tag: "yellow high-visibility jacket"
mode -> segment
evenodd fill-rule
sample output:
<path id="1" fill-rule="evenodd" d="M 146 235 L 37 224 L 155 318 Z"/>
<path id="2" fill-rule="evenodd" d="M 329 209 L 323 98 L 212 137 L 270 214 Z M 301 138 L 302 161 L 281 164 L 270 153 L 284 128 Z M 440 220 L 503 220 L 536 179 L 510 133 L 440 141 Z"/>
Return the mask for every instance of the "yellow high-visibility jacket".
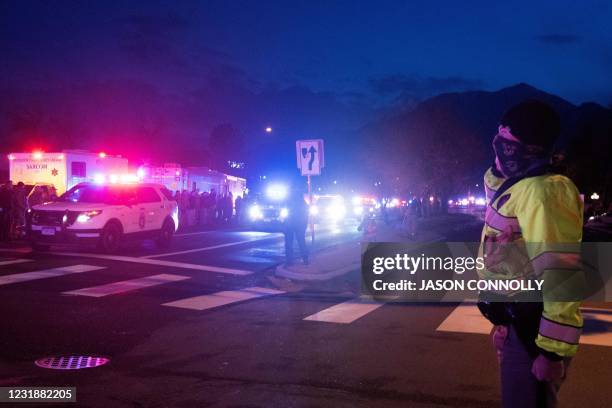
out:
<path id="1" fill-rule="evenodd" d="M 479 270 L 481 279 L 503 279 L 553 277 L 564 271 L 581 269 L 579 251 L 569 248 L 578 248 L 582 238 L 583 204 L 576 186 L 565 176 L 554 174 L 547 174 L 523 179 L 513 185 L 504 192 L 493 202 L 489 202 L 506 179 L 496 177 L 489 167 L 484 177 L 487 200 L 487 209 L 482 236 L 483 243 L 487 238 L 495 240 L 506 236 L 510 241 L 523 240 L 528 257 L 531 262 L 531 268 L 516 268 L 504 271 L 501 277 L 499 271 Z M 551 301 L 544 288 L 543 297 L 543 308 L 536 345 L 546 351 L 564 357 L 575 355 L 583 324 L 583 320 L 579 310 L 580 301 Z"/>

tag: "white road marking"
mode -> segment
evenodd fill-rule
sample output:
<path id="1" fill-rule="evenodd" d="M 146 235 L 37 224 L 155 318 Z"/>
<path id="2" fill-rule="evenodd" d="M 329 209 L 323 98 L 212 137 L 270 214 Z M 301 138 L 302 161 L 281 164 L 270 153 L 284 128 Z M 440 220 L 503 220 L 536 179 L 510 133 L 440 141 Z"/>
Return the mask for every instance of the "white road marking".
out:
<path id="1" fill-rule="evenodd" d="M 143 288 L 155 286 L 167 283 L 190 279 L 190 277 L 170 274 L 160 274 L 151 276 L 116 282 L 108 284 L 96 286 L 75 290 L 63 292 L 62 294 L 87 296 L 92 297 L 100 297 L 127 292 Z"/>
<path id="2" fill-rule="evenodd" d="M 285 292 L 273 289 L 260 287 L 250 287 L 239 290 L 229 291 L 223 291 L 211 294 L 182 299 L 175 301 L 164 303 L 163 306 L 175 307 L 196 310 L 204 310 L 261 297 L 285 293 Z"/>
<path id="3" fill-rule="evenodd" d="M 605 331 L 598 333 L 589 332 L 581 334 L 580 343 L 582 344 L 586 344 L 603 346 L 612 347 L 612 309 L 607 314 L 601 313 L 595 313 L 583 312 L 583 316 L 585 320 L 594 320 L 598 322 L 602 322 L 607 323 L 608 327 Z"/>
<path id="4" fill-rule="evenodd" d="M 28 262 L 32 262 L 34 260 L 26 259 L 14 259 L 12 260 L 0 261 L 0 266 L 2 266 L 14 264 L 24 263 Z"/>
<path id="5" fill-rule="evenodd" d="M 61 256 L 67 256 L 87 258 L 101 259 L 150 265 L 159 266 L 164 266 L 182 269 L 186 269 L 220 273 L 244 276 L 254 273 L 253 271 L 235 269 L 204 265 L 160 260 L 135 257 L 86 253 L 54 252 L 48 252 L 51 254 Z"/>
<path id="6" fill-rule="evenodd" d="M 472 304 L 461 304 L 455 308 L 439 326 L 436 331 L 465 333 L 484 334 L 490 334 L 493 325 L 481 315 L 476 305 Z M 603 346 L 612 347 L 612 310 L 607 310 L 610 313 L 596 313 L 592 311 L 607 311 L 605 309 L 594 309 L 586 307 L 581 309 L 583 316 L 585 320 L 592 320 L 609 325 L 609 328 L 599 333 L 588 332 L 583 332 L 580 339 L 580 344 L 596 345 Z M 586 322 L 587 326 L 590 323 Z"/>
<path id="7" fill-rule="evenodd" d="M 209 234 L 215 232 L 219 232 L 214 230 L 213 230 L 210 230 L 206 231 L 201 231 L 185 233 L 178 233 L 173 235 L 176 237 L 189 236 L 198 235 L 202 235 Z"/>
<path id="8" fill-rule="evenodd" d="M 345 324 L 349 324 L 384 305 L 385 303 L 357 300 L 353 299 L 333 306 L 306 317 L 303 320 Z"/>
<path id="9" fill-rule="evenodd" d="M 192 249 L 180 251 L 158 254 L 149 255 L 140 257 L 140 258 L 147 259 L 165 257 L 185 254 L 206 251 L 238 245 L 265 240 L 265 239 L 278 238 L 276 237 L 268 237 L 270 236 L 264 238 L 252 239 L 234 242 L 227 243 L 206 247 Z"/>
<path id="10" fill-rule="evenodd" d="M 101 266 L 83 265 L 75 265 L 71 266 L 36 271 L 16 274 L 0 276 L 0 285 L 5 285 L 35 280 L 55 277 L 78 273 L 87 272 L 106 268 Z"/>
<path id="11" fill-rule="evenodd" d="M 489 334 L 492 329 L 492 324 L 483 317 L 476 305 L 469 303 L 471 304 L 461 304 L 455 308 L 439 326 L 436 330 L 438 331 L 470 333 L 485 334 Z"/>

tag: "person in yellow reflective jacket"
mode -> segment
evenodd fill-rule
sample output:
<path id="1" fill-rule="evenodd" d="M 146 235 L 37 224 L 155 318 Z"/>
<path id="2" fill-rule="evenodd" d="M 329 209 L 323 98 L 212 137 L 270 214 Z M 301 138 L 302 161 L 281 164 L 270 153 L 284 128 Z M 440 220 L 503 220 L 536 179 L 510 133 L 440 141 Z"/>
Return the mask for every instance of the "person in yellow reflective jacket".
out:
<path id="1" fill-rule="evenodd" d="M 572 181 L 561 175 L 550 173 L 549 166 L 552 149 L 560 129 L 559 115 L 544 102 L 526 101 L 511 108 L 502 117 L 493 144 L 495 163 L 484 175 L 487 202 L 487 207 L 482 235 L 482 252 L 493 256 L 505 246 L 514 246 L 523 250 L 526 263 L 515 255 L 510 261 L 497 263 L 485 262 L 487 267 L 479 272 L 481 279 L 543 279 L 545 283 L 541 302 L 521 302 L 522 293 L 498 293 L 498 302 L 480 301 L 479 307 L 485 316 L 494 323 L 493 340 L 500 359 L 502 402 L 504 407 L 556 407 L 559 387 L 566 374 L 569 361 L 576 353 L 583 323 L 579 308 L 579 298 L 571 299 L 557 293 L 562 285 L 548 284 L 557 281 L 569 271 L 578 275 L 580 270 L 578 246 L 581 240 L 583 204 L 578 191 Z M 566 292 L 578 291 L 579 280 L 564 279 Z"/>

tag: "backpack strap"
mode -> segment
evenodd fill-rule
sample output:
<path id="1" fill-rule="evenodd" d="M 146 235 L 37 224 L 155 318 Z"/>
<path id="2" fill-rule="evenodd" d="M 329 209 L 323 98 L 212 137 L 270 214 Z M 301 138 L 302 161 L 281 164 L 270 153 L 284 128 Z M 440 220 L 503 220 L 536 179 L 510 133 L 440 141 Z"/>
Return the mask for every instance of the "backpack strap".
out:
<path id="1" fill-rule="evenodd" d="M 534 177 L 548 173 L 548 166 L 539 166 L 520 176 L 506 179 L 497 190 L 489 202 L 485 212 L 485 224 L 490 227 L 499 231 L 505 231 L 509 230 L 516 231 L 520 231 L 520 226 L 517 218 L 500 214 L 494 206 L 495 202 L 511 187 L 525 178 Z"/>
<path id="2" fill-rule="evenodd" d="M 507 178 L 502 184 L 496 191 L 489 203 L 491 207 L 499 197 L 511 187 L 517 183 L 522 180 L 530 177 L 534 177 L 542 175 L 549 173 L 549 165 L 542 165 L 530 170 L 522 176 Z"/>

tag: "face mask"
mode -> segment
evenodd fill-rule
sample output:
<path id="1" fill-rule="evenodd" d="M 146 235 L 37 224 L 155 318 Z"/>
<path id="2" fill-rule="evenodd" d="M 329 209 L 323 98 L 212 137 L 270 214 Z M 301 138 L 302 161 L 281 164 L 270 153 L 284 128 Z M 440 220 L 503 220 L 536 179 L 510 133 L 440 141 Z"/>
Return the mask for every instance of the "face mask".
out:
<path id="1" fill-rule="evenodd" d="M 547 163 L 547 159 L 545 153 L 544 148 L 540 146 L 523 144 L 519 141 L 513 141 L 499 135 L 503 132 L 509 132 L 509 128 L 500 126 L 498 134 L 493 141 L 493 146 L 496 156 L 496 161 L 497 169 L 506 178 L 522 176 L 527 173 L 530 169 Z"/>

